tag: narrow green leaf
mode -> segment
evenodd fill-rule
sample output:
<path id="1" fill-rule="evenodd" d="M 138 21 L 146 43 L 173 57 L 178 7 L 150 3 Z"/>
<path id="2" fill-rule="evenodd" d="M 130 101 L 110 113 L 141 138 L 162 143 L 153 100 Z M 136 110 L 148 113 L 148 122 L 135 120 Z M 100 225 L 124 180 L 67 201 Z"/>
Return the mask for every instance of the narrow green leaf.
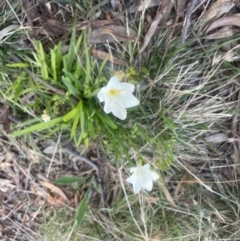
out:
<path id="1" fill-rule="evenodd" d="M 97 96 L 97 95 L 100 90 L 101 89 L 98 89 L 94 91 L 86 96 L 84 97 L 88 98 L 91 98 Z"/>
<path id="2" fill-rule="evenodd" d="M 44 61 L 41 66 L 41 71 L 43 78 L 43 79 L 47 80 L 49 78 L 48 67 L 46 63 Z"/>
<path id="3" fill-rule="evenodd" d="M 18 129 L 19 128 L 23 128 L 27 126 L 35 124 L 39 122 L 39 119 L 29 119 L 31 120 L 24 121 L 17 124 Z"/>
<path id="4" fill-rule="evenodd" d="M 91 73 L 91 69 L 90 56 L 88 47 L 85 40 L 87 38 L 84 38 L 85 55 L 86 59 L 86 69 L 85 84 L 88 85 L 89 85 Z M 86 34 L 83 35 L 86 36 Z"/>
<path id="5" fill-rule="evenodd" d="M 78 87 L 78 89 L 83 89 L 83 86 L 79 80 L 71 73 L 65 70 L 63 70 L 66 76 L 73 81 L 76 87 Z"/>
<path id="6" fill-rule="evenodd" d="M 79 110 L 82 110 L 83 108 L 83 102 L 84 101 L 80 100 L 76 108 Z"/>
<path id="7" fill-rule="evenodd" d="M 53 78 L 56 82 L 57 79 L 57 75 L 56 64 L 56 55 L 54 50 L 52 49 L 50 49 L 51 63 L 52 72 Z"/>
<path id="8" fill-rule="evenodd" d="M 82 95 L 81 94 L 72 84 L 69 79 L 68 79 L 63 76 L 62 75 L 62 80 L 65 85 L 71 93 L 72 94 L 77 98 L 78 98 Z"/>
<path id="9" fill-rule="evenodd" d="M 78 50 L 80 46 L 83 39 L 83 34 L 81 34 L 77 40 L 75 47 L 77 51 Z"/>
<path id="10" fill-rule="evenodd" d="M 39 68 L 41 65 L 41 61 L 39 59 L 37 54 L 33 52 L 32 55 L 33 55 L 36 62 L 37 63 L 33 63 L 36 64 Z"/>
<path id="11" fill-rule="evenodd" d="M 80 120 L 81 110 L 80 111 L 78 110 L 77 114 L 75 116 L 72 127 L 71 132 L 71 136 L 70 134 L 71 138 L 74 138 L 76 135 L 76 131 L 78 124 Z"/>
<path id="12" fill-rule="evenodd" d="M 48 67 L 47 62 L 47 58 L 42 45 L 41 42 L 37 41 L 34 42 L 37 43 L 37 48 L 38 56 L 40 61 L 41 67 L 40 65 L 41 71 L 41 72 L 43 79 L 48 79 L 49 77 Z"/>
<path id="13" fill-rule="evenodd" d="M 18 85 L 16 85 L 14 95 L 14 102 L 17 102 L 20 96 L 21 94 L 22 96 L 22 90 L 24 85 L 24 81 L 19 82 L 18 80 Z"/>
<path id="14" fill-rule="evenodd" d="M 165 125 L 171 130 L 172 130 L 172 131 L 177 138 L 178 136 L 178 135 L 176 131 L 176 129 L 173 123 L 164 115 L 162 115 Z"/>
<path id="15" fill-rule="evenodd" d="M 16 131 L 12 133 L 12 136 L 15 137 L 30 133 L 35 131 L 39 131 L 50 128 L 51 127 L 62 122 L 63 118 L 61 117 L 53 119 L 48 122 L 44 122 L 40 123 L 34 125 L 19 131 Z"/>
<path id="16" fill-rule="evenodd" d="M 81 144 L 82 140 L 83 140 L 87 137 L 87 133 L 81 132 L 78 139 L 75 138 L 75 142 L 76 146 L 79 146 Z"/>
<path id="17" fill-rule="evenodd" d="M 88 190 L 84 197 L 81 201 L 77 209 L 76 219 L 75 224 L 75 228 L 78 229 L 83 221 L 84 219 L 85 213 L 87 212 L 88 208 L 88 203 L 92 192 L 89 188 Z"/>
<path id="18" fill-rule="evenodd" d="M 98 77 L 100 77 L 104 68 L 106 63 L 108 60 L 109 56 L 107 54 L 107 56 L 104 61 L 103 61 L 101 65 L 98 73 Z"/>
<path id="19" fill-rule="evenodd" d="M 117 129 L 117 125 L 107 116 L 104 115 L 98 111 L 96 111 L 96 113 L 97 115 L 104 124 L 106 123 L 107 125 L 113 129 Z"/>
<path id="20" fill-rule="evenodd" d="M 69 176 L 68 176 L 64 176 L 66 177 L 61 177 L 57 179 L 56 178 L 53 182 L 54 184 L 65 185 L 70 185 L 76 182 L 78 182 L 83 183 L 86 179 L 86 177 Z"/>
<path id="21" fill-rule="evenodd" d="M 64 55 L 62 61 L 63 59 L 63 69 L 66 70 L 67 70 L 68 66 L 67 68 L 68 65 L 67 60 L 67 55 Z"/>
<path id="22" fill-rule="evenodd" d="M 84 144 L 87 148 L 89 145 L 89 139 L 90 138 L 86 137 L 84 139 Z"/>
<path id="23" fill-rule="evenodd" d="M 66 122 L 74 118 L 79 110 L 76 108 L 72 110 L 63 117 L 63 121 Z"/>
<path id="24" fill-rule="evenodd" d="M 85 114 L 83 109 L 82 108 L 80 120 L 81 120 L 81 132 L 84 133 L 86 132 L 85 123 Z"/>
<path id="25" fill-rule="evenodd" d="M 62 69 L 62 61 L 63 57 L 61 48 L 62 44 L 60 41 L 59 44 L 54 48 L 56 57 L 56 68 L 57 72 L 61 71 Z"/>
<path id="26" fill-rule="evenodd" d="M 68 51 L 67 56 L 67 69 L 65 70 L 70 71 L 72 70 L 72 68 L 73 63 L 76 53 L 76 29 L 74 28 L 72 32 L 71 38 Z"/>
<path id="27" fill-rule="evenodd" d="M 14 63 L 10 64 L 6 64 L 7 67 L 16 68 L 16 67 L 19 68 L 26 68 L 30 66 L 30 64 L 28 63 Z"/>
<path id="28" fill-rule="evenodd" d="M 88 129 L 91 137 L 94 137 L 95 133 L 93 124 L 93 120 L 91 116 L 90 117 L 88 113 L 88 121 L 87 119 Z"/>

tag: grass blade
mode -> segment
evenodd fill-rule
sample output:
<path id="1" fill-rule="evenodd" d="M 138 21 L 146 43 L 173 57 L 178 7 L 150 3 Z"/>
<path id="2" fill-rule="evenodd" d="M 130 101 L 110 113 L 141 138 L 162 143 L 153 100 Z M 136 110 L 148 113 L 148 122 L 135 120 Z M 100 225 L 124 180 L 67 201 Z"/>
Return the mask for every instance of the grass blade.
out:
<path id="1" fill-rule="evenodd" d="M 88 190 L 84 197 L 81 201 L 77 209 L 76 219 L 75 223 L 75 227 L 77 230 L 80 226 L 84 219 L 85 213 L 87 212 L 88 206 L 88 202 L 92 192 L 91 192 L 89 188 Z"/>
<path id="2" fill-rule="evenodd" d="M 47 129 L 62 122 L 63 118 L 61 117 L 53 119 L 48 122 L 44 122 L 40 123 L 37 124 L 29 127 L 22 130 L 18 131 L 12 133 L 12 137 L 15 137 L 27 134 L 35 131 L 39 131 L 42 130 Z"/>

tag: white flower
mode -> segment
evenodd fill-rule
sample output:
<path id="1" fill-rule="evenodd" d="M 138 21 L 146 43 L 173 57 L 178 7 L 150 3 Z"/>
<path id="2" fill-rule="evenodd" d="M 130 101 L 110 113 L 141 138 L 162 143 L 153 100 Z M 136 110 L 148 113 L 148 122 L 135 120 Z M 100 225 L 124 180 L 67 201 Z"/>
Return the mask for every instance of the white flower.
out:
<path id="1" fill-rule="evenodd" d="M 126 119 L 127 113 L 126 108 L 132 107 L 137 105 L 139 104 L 139 100 L 132 94 L 134 90 L 135 86 L 134 85 L 130 83 L 120 82 L 118 78 L 114 75 L 110 80 L 106 87 L 101 88 L 101 89 L 97 95 L 98 99 L 99 98 L 100 102 L 105 102 L 104 109 L 104 110 L 107 114 L 111 112 L 113 113 L 113 115 L 122 120 Z"/>
<path id="2" fill-rule="evenodd" d="M 147 191 L 151 191 L 153 186 L 153 181 L 156 181 L 159 177 L 159 175 L 155 172 L 151 170 L 150 169 L 150 165 L 148 164 L 146 164 L 143 166 L 134 167 L 130 168 L 130 172 L 133 173 L 128 179 L 127 177 L 127 182 L 131 183 L 133 186 L 133 190 L 136 195 L 141 189 L 146 189 Z"/>

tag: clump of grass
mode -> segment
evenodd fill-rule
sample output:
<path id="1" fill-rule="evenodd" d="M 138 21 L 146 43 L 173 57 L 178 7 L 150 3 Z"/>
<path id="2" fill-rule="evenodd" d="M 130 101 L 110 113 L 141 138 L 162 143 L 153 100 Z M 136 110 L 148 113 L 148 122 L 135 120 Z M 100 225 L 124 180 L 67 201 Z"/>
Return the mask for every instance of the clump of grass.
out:
<path id="1" fill-rule="evenodd" d="M 15 80 L 13 85 L 7 91 L 10 95 L 9 101 L 13 101 L 18 102 L 23 97 L 20 95 L 26 95 L 33 91 L 35 94 L 34 102 L 27 106 L 34 113 L 38 115 L 42 113 L 48 113 L 53 119 L 46 124 L 41 123 L 13 134 L 16 136 L 39 130 L 48 128 L 50 126 L 55 126 L 55 132 L 60 129 L 65 130 L 70 129 L 70 137 L 74 139 L 77 146 L 83 141 L 87 146 L 90 138 L 95 138 L 100 136 L 104 133 L 115 142 L 124 147 L 122 139 L 125 135 L 121 127 L 117 122 L 116 124 L 106 115 L 101 111 L 101 107 L 96 100 L 96 94 L 101 84 L 108 80 L 102 74 L 105 62 L 100 67 L 96 66 L 96 62 L 91 62 L 85 39 L 85 35 L 82 34 L 77 40 L 75 31 L 72 36 L 70 45 L 67 53 L 62 56 L 61 49 L 61 42 L 47 54 L 43 49 L 39 42 L 35 42 L 36 52 L 34 54 L 35 60 L 30 60 L 32 67 L 37 69 L 42 79 L 50 84 L 62 89 L 61 94 L 57 93 L 48 96 L 48 89 L 38 89 L 42 87 L 35 84 L 31 76 L 25 84 L 29 84 L 29 88 L 22 92 L 25 87 L 19 79 Z M 23 71 L 22 78 L 26 77 Z M 118 126 L 118 132 L 114 131 Z M 35 122 L 39 121 L 35 118 Z"/>
<path id="2" fill-rule="evenodd" d="M 33 72 L 48 84 L 64 91 L 64 95 L 50 91 L 42 84 L 36 84 L 34 78 L 20 69 L 16 78 L 16 72 L 9 78 L 3 74 L 7 93 L 2 92 L 3 98 L 16 106 L 18 114 L 27 109 L 33 118 L 16 126 L 15 137 L 35 131 L 41 139 L 53 137 L 60 130 L 66 138 L 74 138 L 76 146 L 83 142 L 87 145 L 92 141 L 98 142 L 105 154 L 116 158 L 111 165 L 121 167 L 122 180 L 113 178 L 115 183 L 110 191 L 117 190 L 113 201 L 107 208 L 98 210 L 90 209 L 79 231 L 73 230 L 74 214 L 69 218 L 66 209 L 59 211 L 51 218 L 46 213 L 47 218 L 44 233 L 46 240 L 52 240 L 54 236 L 76 240 L 80 238 L 90 240 L 149 240 L 156 232 L 160 240 L 205 240 L 238 239 L 238 187 L 234 185 L 228 188 L 219 181 L 222 173 L 214 169 L 215 165 L 228 165 L 233 150 L 228 138 L 234 136 L 231 126 L 233 117 L 238 117 L 238 102 L 235 96 L 238 91 L 238 63 L 227 63 L 224 59 L 216 65 L 212 65 L 215 53 L 232 42 L 239 41 L 239 37 L 215 44 L 208 42 L 199 45 L 197 39 L 191 39 L 182 47 L 179 39 L 171 40 L 171 33 L 167 32 L 159 36 L 158 41 L 150 50 L 146 59 L 136 63 L 135 69 L 139 70 L 137 77 L 144 75 L 144 85 L 141 85 L 138 94 L 141 101 L 140 109 L 130 112 L 127 122 L 120 122 L 104 114 L 94 96 L 99 87 L 108 81 L 110 75 L 105 68 L 105 62 L 100 64 L 90 58 L 84 34 L 77 38 L 74 31 L 67 53 L 62 53 L 60 43 L 48 52 L 44 51 L 40 43 L 35 41 L 35 49 L 32 55 L 22 58 Z M 134 162 L 138 163 L 149 162 L 161 172 L 170 196 L 174 197 L 175 183 L 180 181 L 185 171 L 190 172 L 198 182 L 181 189 L 182 193 L 181 198 L 175 198 L 175 206 L 171 204 L 162 190 L 163 183 L 160 183 L 148 197 L 145 193 L 138 196 L 133 195 L 129 185 L 125 183 L 127 167 Z M 40 116 L 43 112 L 49 114 L 53 120 L 47 123 L 40 123 Z M 128 58 L 133 59 L 135 47 L 128 44 Z M 222 140 L 214 139 L 219 133 L 228 137 Z M 48 230 L 58 230 L 64 225 L 65 229 L 53 234 Z M 149 74 L 141 73 L 140 65 L 148 70 Z M 231 180 L 238 176 L 237 171 L 232 170 Z M 78 6 L 79 10 L 84 12 L 88 5 Z M 25 102 L 24 98 L 31 93 L 35 93 Z M 152 203 L 149 198 L 161 197 Z M 13 85 L 9 86 L 8 82 L 13 80 Z M 121 190 L 125 188 L 126 194 Z"/>
<path id="3" fill-rule="evenodd" d="M 186 45 L 174 56 L 171 51 L 176 52 L 175 47 L 169 47 L 169 57 L 166 52 L 165 63 L 159 70 L 160 75 L 154 77 L 154 73 L 158 67 L 153 65 L 150 56 L 148 60 L 154 70 L 149 74 L 151 78 L 139 93 L 142 101 L 141 110 L 131 113 L 131 134 L 134 150 L 131 154 L 135 157 L 134 161 L 149 162 L 163 170 L 171 166 L 170 170 L 162 173 L 167 179 L 177 173 L 177 169 L 183 169 L 182 161 L 186 159 L 190 166 L 209 164 L 213 161 L 212 155 L 220 155 L 222 146 L 218 144 L 204 141 L 205 137 L 219 130 L 229 132 L 230 120 L 234 113 L 237 105 L 236 101 L 229 102 L 232 93 L 231 90 L 235 82 L 234 79 L 224 74 L 225 68 L 218 72 L 210 65 L 216 48 L 210 49 L 208 63 L 200 48 L 195 48 L 195 58 L 192 59 L 192 49 Z M 111 206 L 106 210 L 94 211 L 87 215 L 81 229 L 76 233 L 72 234 L 70 240 L 74 240 L 80 237 L 92 240 L 106 239 L 111 240 L 141 240 L 149 238 L 155 233 L 159 231 L 159 237 L 169 240 L 188 240 L 206 238 L 213 240 L 222 238 L 237 237 L 236 220 L 229 220 L 229 214 L 236 213 L 235 204 L 230 201 L 232 197 L 227 196 L 224 190 L 219 189 L 214 192 L 220 193 L 221 198 L 225 197 L 226 201 L 218 201 L 219 196 L 212 195 L 211 200 L 204 198 L 210 194 L 201 184 L 188 194 L 196 203 L 192 206 L 186 206 L 188 200 L 183 200 L 183 204 L 177 200 L 179 206 L 173 207 L 167 202 L 164 195 L 156 189 L 150 195 L 154 197 L 161 195 L 160 200 L 153 203 L 143 203 L 141 199 L 144 195 L 138 198 L 130 193 L 127 185 L 127 197 L 119 191 L 120 195 L 115 196 L 115 206 Z M 115 149 L 108 144 L 117 146 L 118 142 L 114 143 L 105 137 L 101 145 L 108 146 L 108 153 Z M 41 92 L 39 101 L 42 111 L 47 110 L 46 106 L 50 99 L 45 100 Z M 71 113 L 71 108 L 75 109 L 75 104 L 68 104 L 68 98 L 57 106 L 68 106 L 66 113 Z M 67 238 L 71 233 L 72 223 L 60 234 Z M 232 76 L 236 76 L 234 64 L 230 69 L 229 64 L 225 71 L 231 71 Z M 228 232 L 220 232 L 222 227 L 231 227 L 232 235 Z M 54 217 L 46 226 L 47 230 L 56 228 L 52 225 Z M 56 84 L 53 82 L 55 86 L 70 90 L 62 83 Z M 36 114 L 37 108 L 29 106 Z M 63 130 L 69 132 L 70 124 Z M 69 91 L 76 99 L 78 95 L 73 95 L 74 91 Z M 202 63 L 198 60 L 203 58 L 206 62 Z M 56 113 L 63 114 L 61 108 Z M 211 206 L 215 202 L 216 211 Z M 129 207 L 134 216 L 129 215 Z M 128 198 L 130 206 L 127 205 L 126 197 Z M 119 164 L 124 164 L 123 157 Z M 129 132 L 124 138 L 129 138 Z M 57 127 L 62 121 L 56 123 Z M 199 158 L 204 155 L 204 160 Z M 223 220 L 219 221 L 219 215 Z M 53 235 L 49 231 L 49 237 Z M 178 176 L 177 181 L 182 177 Z M 103 78 L 104 82 L 108 78 Z M 27 125 L 23 122 L 22 126 Z"/>
<path id="4" fill-rule="evenodd" d="M 28 76 L 24 71 L 14 80 L 12 85 L 7 89 L 6 94 L 2 93 L 5 99 L 17 105 L 22 101 L 24 97 L 27 102 L 22 109 L 27 108 L 34 118 L 18 125 L 20 128 L 24 126 L 23 130 L 13 132 L 13 136 L 18 136 L 33 132 L 45 131 L 50 127 L 54 127 L 53 134 L 60 130 L 70 134 L 70 138 L 74 139 L 76 146 L 83 142 L 87 146 L 90 141 L 98 141 L 108 148 L 109 151 L 114 151 L 117 159 L 125 153 L 127 159 L 130 160 L 130 154 L 127 147 L 131 146 L 136 152 L 139 152 L 139 147 L 144 143 L 152 149 L 158 149 L 166 155 L 165 159 L 158 163 L 162 170 L 170 166 L 173 160 L 173 155 L 171 151 L 171 146 L 174 140 L 175 132 L 170 119 L 165 115 L 164 110 L 158 108 L 158 104 L 153 104 L 149 106 L 150 100 L 149 95 L 147 101 L 146 96 L 150 89 L 146 89 L 140 93 L 141 105 L 141 109 L 129 113 L 128 121 L 121 122 L 105 114 L 101 109 L 101 107 L 96 98 L 96 94 L 100 86 L 108 81 L 106 77 L 111 75 L 105 71 L 105 61 L 100 65 L 95 61 L 90 58 L 88 49 L 86 43 L 86 35 L 82 34 L 77 38 L 74 30 L 67 53 L 63 54 L 61 50 L 61 42 L 48 52 L 45 52 L 40 42 L 34 42 L 35 49 L 34 58 L 26 57 L 24 60 L 24 68 L 27 64 L 35 71 L 34 75 Z M 150 127 L 149 129 L 152 114 L 163 121 L 163 125 L 156 123 L 155 127 L 164 130 L 157 139 L 154 139 L 154 135 Z M 44 112 L 52 118 L 48 123 L 41 123 L 40 117 Z M 130 81 L 138 79 L 142 76 L 136 70 L 134 74 L 127 74 Z M 30 102 L 26 99 L 34 92 L 34 96 Z M 50 93 L 46 86 L 54 87 L 50 89 L 56 93 Z M 42 82 L 39 82 L 37 76 L 40 76 Z M 31 123 L 31 127 L 25 127 Z M 155 90 L 160 93 L 162 90 Z M 42 86 L 44 80 L 46 84 Z M 168 125 L 167 129 L 163 126 Z"/>

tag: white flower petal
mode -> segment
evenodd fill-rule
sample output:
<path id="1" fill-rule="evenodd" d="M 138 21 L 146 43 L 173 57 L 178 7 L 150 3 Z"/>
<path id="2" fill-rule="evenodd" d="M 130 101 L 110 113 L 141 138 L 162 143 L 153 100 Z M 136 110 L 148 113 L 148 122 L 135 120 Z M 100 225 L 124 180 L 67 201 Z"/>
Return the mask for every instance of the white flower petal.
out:
<path id="1" fill-rule="evenodd" d="M 135 174 L 133 174 L 133 175 L 126 179 L 126 181 L 132 184 L 133 186 L 133 190 L 135 194 L 139 192 L 141 189 L 141 185 L 138 179 L 138 176 Z"/>
<path id="2" fill-rule="evenodd" d="M 150 168 L 150 165 L 149 164 L 145 164 L 142 168 L 147 172 L 149 172 Z"/>
<path id="3" fill-rule="evenodd" d="M 132 93 L 134 91 L 135 87 L 135 85 L 130 83 L 122 82 L 121 84 L 120 82 L 122 90 Z"/>
<path id="4" fill-rule="evenodd" d="M 114 108 L 112 111 L 113 115 L 122 120 L 125 120 L 127 116 L 127 112 L 125 108 L 121 106 L 117 106 L 117 108 Z"/>
<path id="5" fill-rule="evenodd" d="M 109 114 L 109 113 L 118 108 L 118 105 L 116 105 L 115 101 L 111 101 L 111 99 L 107 98 L 107 100 L 105 102 L 104 109 L 105 113 Z"/>
<path id="6" fill-rule="evenodd" d="M 128 178 L 125 180 L 128 182 L 132 184 L 133 184 L 138 181 L 137 177 L 138 176 L 134 174 L 132 175 Z"/>
<path id="7" fill-rule="evenodd" d="M 111 77 L 108 83 L 107 88 L 108 89 L 121 89 L 121 87 L 122 89 L 121 84 L 119 80 L 116 76 L 112 76 L 114 77 Z"/>
<path id="8" fill-rule="evenodd" d="M 136 171 L 139 167 L 131 167 L 130 169 L 130 173 L 132 173 Z"/>
<path id="9" fill-rule="evenodd" d="M 155 181 L 158 179 L 159 179 L 159 175 L 155 172 L 151 170 L 150 169 L 149 175 L 152 180 Z"/>
<path id="10" fill-rule="evenodd" d="M 132 94 L 126 91 L 122 91 L 118 94 L 117 98 L 119 101 L 121 105 L 122 106 L 126 108 L 133 107 L 139 105 L 139 100 Z"/>
<path id="11" fill-rule="evenodd" d="M 151 191 L 153 186 L 153 182 L 151 178 L 146 174 L 140 179 L 140 181 L 141 187 L 147 190 L 147 191 Z"/>
<path id="12" fill-rule="evenodd" d="M 98 92 L 97 96 L 100 101 L 101 102 L 105 101 L 107 95 L 107 91 L 106 87 L 105 87 L 101 88 L 102 89 Z"/>
<path id="13" fill-rule="evenodd" d="M 140 183 L 139 182 L 135 182 L 133 185 L 133 189 L 134 193 L 135 194 L 139 193 L 142 188 Z"/>

